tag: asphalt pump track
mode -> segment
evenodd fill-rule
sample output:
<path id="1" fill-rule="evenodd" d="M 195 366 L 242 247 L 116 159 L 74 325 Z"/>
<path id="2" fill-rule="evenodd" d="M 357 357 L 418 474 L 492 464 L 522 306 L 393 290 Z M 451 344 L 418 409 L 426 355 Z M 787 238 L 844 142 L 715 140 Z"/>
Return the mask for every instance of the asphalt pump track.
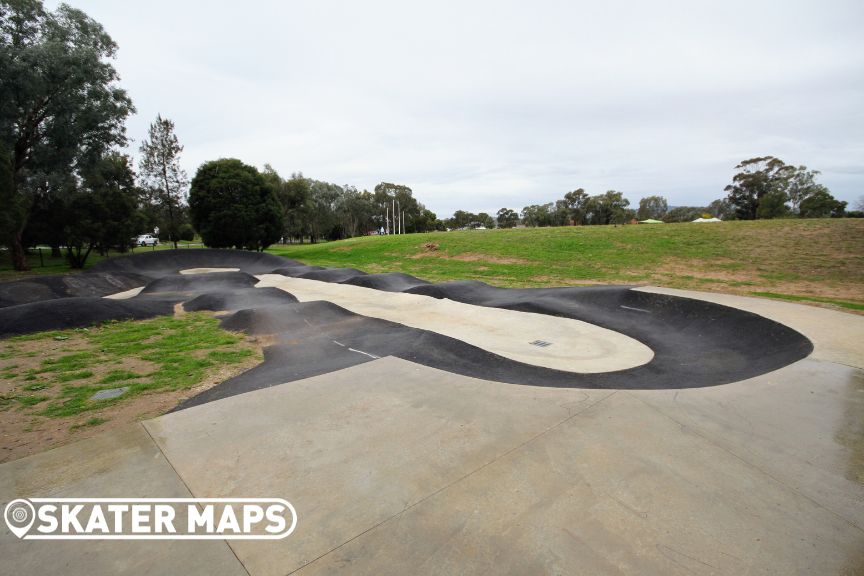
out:
<path id="1" fill-rule="evenodd" d="M 351 268 L 322 268 L 268 254 L 228 250 L 191 250 L 156 251 L 107 259 L 81 274 L 28 279 L 0 285 L 0 337 L 94 325 L 108 320 L 141 319 L 173 314 L 178 304 L 188 311 L 205 310 L 219 313 L 223 328 L 272 337 L 273 344 L 264 349 L 264 363 L 185 401 L 177 409 L 327 373 L 390 356 L 457 374 L 510 384 L 567 388 L 644 390 L 706 387 L 740 381 L 773 371 L 806 357 L 814 350 L 811 342 L 796 330 L 756 314 L 710 302 L 641 291 L 632 286 L 508 289 L 471 281 L 433 284 L 403 273 L 370 274 Z M 455 302 L 463 305 L 525 313 L 526 323 L 535 315 L 577 321 L 622 335 L 651 351 L 638 365 L 607 371 L 562 370 L 516 360 L 485 349 L 481 339 L 473 344 L 438 332 L 357 313 L 325 299 L 296 298 L 287 287 L 260 286 L 262 276 L 274 285 L 273 276 L 376 290 L 383 300 L 397 293 Z M 547 347 L 566 357 L 559 342 L 537 339 L 521 341 L 520 327 L 507 326 L 508 337 L 532 352 Z"/>

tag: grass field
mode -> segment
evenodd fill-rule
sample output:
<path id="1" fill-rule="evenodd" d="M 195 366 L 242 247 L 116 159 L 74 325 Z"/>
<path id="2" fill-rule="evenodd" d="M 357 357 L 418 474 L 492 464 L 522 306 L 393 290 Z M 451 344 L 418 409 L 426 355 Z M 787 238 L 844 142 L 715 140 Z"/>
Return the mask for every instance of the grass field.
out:
<path id="1" fill-rule="evenodd" d="M 432 281 L 475 279 L 499 286 L 518 287 L 594 284 L 643 284 L 770 297 L 827 305 L 854 311 L 864 311 L 864 219 L 821 219 L 726 222 L 714 224 L 683 224 L 606 226 L 470 231 L 358 238 L 324 244 L 273 246 L 268 251 L 312 265 L 358 268 L 371 273 L 399 271 Z"/>
<path id="2" fill-rule="evenodd" d="M 270 247 L 269 252 L 317 265 L 359 268 L 370 273 L 396 271 L 408 273 L 432 281 L 474 279 L 507 287 L 558 286 L 604 283 L 644 284 L 751 295 L 832 306 L 859 312 L 864 311 L 864 219 L 816 219 L 727 222 L 716 224 L 682 224 L 574 227 L 472 231 L 355 238 L 338 242 Z M 44 249 L 41 262 L 37 252 L 30 254 L 31 272 L 13 272 L 5 254 L 0 254 L 0 281 L 9 281 L 32 275 L 70 273 L 64 258 L 52 259 Z M 88 267 L 104 258 L 94 253 L 88 261 Z M 161 244 L 157 250 L 170 249 L 170 245 Z M 136 248 L 137 253 L 152 248 Z M 190 245 L 182 242 L 181 251 Z"/>

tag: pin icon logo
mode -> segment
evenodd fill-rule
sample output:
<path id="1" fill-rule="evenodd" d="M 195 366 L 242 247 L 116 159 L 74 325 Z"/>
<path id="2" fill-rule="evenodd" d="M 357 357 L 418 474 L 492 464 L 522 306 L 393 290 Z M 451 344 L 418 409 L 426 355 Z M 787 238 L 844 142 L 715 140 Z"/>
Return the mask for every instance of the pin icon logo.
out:
<path id="1" fill-rule="evenodd" d="M 8 527 L 18 538 L 22 538 L 28 531 L 34 522 L 35 518 L 35 510 L 32 504 L 28 500 L 22 499 L 17 499 L 8 503 L 5 509 L 4 516 Z"/>

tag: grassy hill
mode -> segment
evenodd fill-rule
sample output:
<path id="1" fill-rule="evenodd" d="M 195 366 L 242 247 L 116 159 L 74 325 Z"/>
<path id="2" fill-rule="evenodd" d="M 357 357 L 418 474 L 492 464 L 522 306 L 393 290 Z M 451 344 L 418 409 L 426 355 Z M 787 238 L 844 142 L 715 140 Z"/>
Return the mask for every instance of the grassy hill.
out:
<path id="1" fill-rule="evenodd" d="M 268 251 L 314 265 L 358 268 L 370 273 L 400 271 L 431 281 L 474 279 L 500 286 L 519 287 L 595 284 L 644 284 L 819 302 L 854 310 L 864 310 L 864 220 L 858 219 L 725 222 L 716 224 L 682 224 L 574 227 L 472 231 L 357 238 L 323 244 L 275 246 Z"/>

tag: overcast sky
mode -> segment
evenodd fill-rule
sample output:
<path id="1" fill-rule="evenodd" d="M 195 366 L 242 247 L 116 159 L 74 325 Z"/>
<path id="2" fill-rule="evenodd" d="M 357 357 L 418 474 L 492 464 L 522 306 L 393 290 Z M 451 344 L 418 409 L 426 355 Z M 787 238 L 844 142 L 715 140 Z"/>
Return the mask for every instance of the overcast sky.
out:
<path id="1" fill-rule="evenodd" d="M 173 120 L 184 150 L 183 164 L 191 178 L 202 161 L 231 156 L 260 167 L 268 162 L 285 177 L 298 170 L 309 177 L 371 190 L 380 180 L 408 184 L 421 202 L 444 218 L 457 209 L 489 212 L 551 201 L 580 186 L 592 194 L 619 189 L 635 206 L 642 196 L 661 194 L 673 205 L 703 205 L 721 196 L 740 160 L 767 153 L 823 172 L 821 179 L 838 198 L 853 202 L 864 193 L 864 3 L 860 0 L 758 1 L 476 1 L 266 1 L 69 1 L 102 24 L 120 47 L 115 64 L 138 110 L 127 126 L 135 151 L 158 113 Z"/>

